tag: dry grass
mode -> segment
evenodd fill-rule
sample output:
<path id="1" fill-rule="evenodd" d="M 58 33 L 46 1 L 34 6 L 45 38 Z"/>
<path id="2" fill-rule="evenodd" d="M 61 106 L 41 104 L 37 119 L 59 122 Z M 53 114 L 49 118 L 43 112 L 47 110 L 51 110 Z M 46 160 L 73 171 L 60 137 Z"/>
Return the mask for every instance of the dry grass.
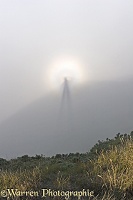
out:
<path id="1" fill-rule="evenodd" d="M 12 172 L 4 171 L 0 173 L 0 190 L 11 188 L 16 188 L 23 191 L 27 190 L 31 190 L 39 188 L 38 187 L 38 185 L 41 179 L 41 175 L 39 167 L 35 167 L 32 171 L 26 171 L 28 170 L 23 171 L 19 170 L 20 171 Z"/>
<path id="2" fill-rule="evenodd" d="M 126 199 L 128 200 L 132 199 L 133 193 L 133 139 L 121 139 L 121 145 L 111 149 L 111 150 L 102 153 L 94 160 L 90 160 L 88 164 L 84 164 L 84 168 L 87 169 L 89 188 L 92 191 L 94 191 L 95 197 L 89 199 L 92 200 L 122 200 Z M 41 187 L 41 183 L 45 181 L 45 178 L 47 174 L 47 169 L 36 167 L 32 170 L 25 170 L 21 171 L 21 170 L 14 172 L 4 171 L 0 172 L 0 190 L 11 188 L 16 188 L 23 191 L 30 190 L 39 190 Z M 53 187 L 60 190 L 65 190 L 66 188 L 71 190 L 71 178 L 69 174 L 63 174 L 62 172 L 58 172 L 55 176 L 52 181 Z M 80 170 L 83 174 L 85 176 L 84 170 Z M 50 175 L 50 180 L 52 178 Z M 50 171 L 48 174 L 49 175 Z"/>
<path id="3" fill-rule="evenodd" d="M 105 152 L 100 154 L 96 160 L 92 161 L 90 161 L 91 169 L 92 170 L 88 170 L 88 174 L 91 181 L 95 186 L 105 191 L 109 191 L 113 193 L 113 194 L 116 193 L 119 197 L 118 193 L 123 195 L 124 196 L 133 192 L 133 141 L 130 137 L 130 139 L 124 140 L 122 138 L 121 145 L 118 147 L 112 148 L 112 150 Z"/>

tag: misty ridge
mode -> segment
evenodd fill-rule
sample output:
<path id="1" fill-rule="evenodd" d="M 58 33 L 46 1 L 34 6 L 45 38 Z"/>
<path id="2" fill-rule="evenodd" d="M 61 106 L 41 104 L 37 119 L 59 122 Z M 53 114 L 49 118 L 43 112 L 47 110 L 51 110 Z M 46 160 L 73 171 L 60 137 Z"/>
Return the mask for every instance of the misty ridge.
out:
<path id="1" fill-rule="evenodd" d="M 66 118 L 65 113 L 65 109 L 60 112 L 61 100 L 61 93 L 48 95 L 35 101 L 1 123 L 0 128 L 1 135 L 0 144 L 0 151 L 1 153 L 0 157 L 9 158 L 20 156 L 27 154 L 30 155 L 42 154 L 47 156 L 51 156 L 59 153 L 82 152 L 88 152 L 91 147 L 99 140 L 101 140 L 114 137 L 118 132 L 125 133 L 130 133 L 133 129 L 133 108 L 132 104 L 133 100 L 133 81 L 129 80 L 130 81 L 108 81 L 92 83 L 85 87 L 75 90 L 69 86 L 71 100 L 71 109 L 67 110 L 68 121 Z"/>

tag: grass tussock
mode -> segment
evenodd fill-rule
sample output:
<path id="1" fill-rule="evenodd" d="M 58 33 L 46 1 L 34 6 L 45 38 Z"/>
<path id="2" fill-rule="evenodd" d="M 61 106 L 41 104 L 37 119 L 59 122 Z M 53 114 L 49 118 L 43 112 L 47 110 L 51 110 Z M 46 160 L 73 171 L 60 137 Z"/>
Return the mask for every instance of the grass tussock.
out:
<path id="1" fill-rule="evenodd" d="M 40 167 L 35 167 L 34 169 L 30 171 L 25 170 L 23 171 L 19 170 L 14 172 L 10 171 L 4 171 L 0 173 L 0 189 L 1 191 L 5 189 L 11 189 L 9 188 L 17 189 L 22 191 L 38 189 L 39 188 L 39 184 L 41 180 L 41 172 L 39 168 Z"/>
<path id="2" fill-rule="evenodd" d="M 121 145 L 115 147 L 110 150 L 105 152 L 101 152 L 97 159 L 96 159 L 92 161 L 88 161 L 90 162 L 89 166 L 88 175 L 93 186 L 98 190 L 102 189 L 104 192 L 108 191 L 119 196 L 121 196 L 120 194 L 124 195 L 122 196 L 127 196 L 128 193 L 130 195 L 128 196 L 133 196 L 133 141 L 131 138 L 126 140 L 122 138 L 121 139 Z"/>

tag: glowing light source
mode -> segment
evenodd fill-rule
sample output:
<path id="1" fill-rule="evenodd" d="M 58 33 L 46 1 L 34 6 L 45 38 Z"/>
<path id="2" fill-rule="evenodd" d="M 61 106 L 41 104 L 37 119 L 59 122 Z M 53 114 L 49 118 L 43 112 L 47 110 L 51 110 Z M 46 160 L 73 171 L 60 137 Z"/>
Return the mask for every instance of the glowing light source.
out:
<path id="1" fill-rule="evenodd" d="M 68 78 L 66 79 L 73 84 L 77 84 L 76 85 L 80 84 L 80 85 L 86 82 L 87 78 L 85 71 L 84 69 L 83 71 L 83 67 L 80 63 L 73 59 L 67 58 L 60 58 L 52 63 L 47 72 L 48 82 L 50 87 L 54 89 L 55 89 L 61 85 L 64 81 L 64 78 Z"/>

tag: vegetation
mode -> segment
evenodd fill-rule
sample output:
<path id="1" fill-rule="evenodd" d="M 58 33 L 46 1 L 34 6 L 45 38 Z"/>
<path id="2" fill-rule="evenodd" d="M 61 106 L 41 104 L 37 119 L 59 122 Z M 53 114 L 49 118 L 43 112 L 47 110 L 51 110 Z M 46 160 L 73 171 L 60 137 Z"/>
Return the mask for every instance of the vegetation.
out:
<path id="1" fill-rule="evenodd" d="M 0 191 L 13 188 L 23 191 L 38 191 L 40 192 L 42 188 L 47 188 L 52 190 L 69 191 L 80 191 L 89 189 L 89 191 L 94 191 L 94 196 L 88 199 L 95 200 L 113 200 L 132 199 L 133 195 L 133 131 L 129 134 L 123 134 L 118 133 L 114 139 L 106 139 L 106 141 L 98 141 L 90 151 L 86 153 L 80 153 L 60 154 L 50 157 L 46 157 L 43 155 L 37 155 L 33 157 L 26 155 L 8 161 L 0 157 L 0 166 L 1 170 L 0 175 Z M 41 199 L 41 197 L 36 197 L 37 199 Z M 30 199 L 34 199 L 31 196 Z"/>

